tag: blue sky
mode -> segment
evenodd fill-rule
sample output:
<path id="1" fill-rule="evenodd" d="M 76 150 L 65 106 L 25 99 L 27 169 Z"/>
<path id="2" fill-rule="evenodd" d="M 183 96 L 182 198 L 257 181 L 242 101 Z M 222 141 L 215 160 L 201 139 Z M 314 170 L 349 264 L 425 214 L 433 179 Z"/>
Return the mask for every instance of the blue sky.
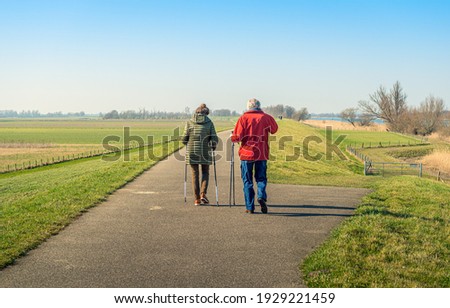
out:
<path id="1" fill-rule="evenodd" d="M 243 111 L 247 98 L 256 97 L 264 104 L 287 104 L 297 108 L 306 107 L 312 112 L 338 112 L 365 99 L 381 85 L 389 87 L 399 79 L 408 97 L 409 105 L 417 105 L 431 93 L 450 101 L 450 1 L 244 1 L 144 1 L 140 0 L 42 1 L 0 0 L 0 109 L 74 112 L 82 110 L 89 113 L 142 108 L 182 112 L 187 105 L 192 108 L 204 101 L 213 109 L 222 108 Z"/>

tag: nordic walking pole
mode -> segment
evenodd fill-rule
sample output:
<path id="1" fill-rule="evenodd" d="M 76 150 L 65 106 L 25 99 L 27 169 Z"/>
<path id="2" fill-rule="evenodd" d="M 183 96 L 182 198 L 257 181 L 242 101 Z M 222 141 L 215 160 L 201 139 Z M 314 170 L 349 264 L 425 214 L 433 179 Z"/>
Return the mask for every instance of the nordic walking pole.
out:
<path id="1" fill-rule="evenodd" d="M 216 167 L 215 152 L 213 148 L 212 151 L 213 159 L 214 173 L 215 187 L 216 201 L 216 205 L 219 206 L 218 195 L 218 191 L 217 178 Z"/>
<path id="2" fill-rule="evenodd" d="M 231 147 L 231 151 L 230 170 L 230 182 L 229 201 L 230 208 L 231 206 L 232 197 L 233 197 L 233 201 L 235 206 L 234 189 L 234 144 L 232 141 Z"/>
<path id="3" fill-rule="evenodd" d="M 232 157 L 233 163 L 232 167 L 233 173 L 233 205 L 236 205 L 235 198 L 235 174 L 234 169 L 235 171 L 234 166 L 234 145 L 233 143 L 232 152 Z"/>
<path id="4" fill-rule="evenodd" d="M 185 156 L 184 177 L 184 201 L 186 205 L 187 199 L 187 188 L 186 184 L 187 180 L 187 165 L 186 158 Z"/>

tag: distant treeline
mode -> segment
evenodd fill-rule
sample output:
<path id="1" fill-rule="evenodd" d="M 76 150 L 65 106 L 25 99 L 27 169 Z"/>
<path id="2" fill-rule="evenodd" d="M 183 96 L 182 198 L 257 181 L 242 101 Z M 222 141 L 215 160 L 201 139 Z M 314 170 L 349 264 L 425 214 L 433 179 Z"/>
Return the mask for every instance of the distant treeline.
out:
<path id="1" fill-rule="evenodd" d="M 65 113 L 59 112 L 47 113 L 43 114 L 36 110 L 30 110 L 18 112 L 13 110 L 0 110 L 0 118 L 49 118 L 53 117 L 57 118 L 64 117 L 82 117 L 87 116 L 84 111 L 77 112 L 71 113 Z"/>
<path id="2" fill-rule="evenodd" d="M 286 105 L 278 104 L 278 105 L 263 107 L 263 109 L 266 113 L 270 114 L 275 117 L 283 117 L 300 121 L 306 120 L 310 118 L 311 116 L 308 111 L 307 108 L 304 107 L 297 110 L 294 107 Z"/>
<path id="3" fill-rule="evenodd" d="M 192 113 L 190 112 L 190 108 L 186 107 L 184 112 L 177 112 L 155 111 L 149 111 L 143 108 L 137 111 L 132 110 L 122 111 L 113 110 L 105 114 L 99 115 L 104 119 L 187 119 L 191 117 Z M 228 109 L 218 109 L 216 110 L 212 110 L 211 115 L 214 116 L 221 116 L 225 117 L 230 116 L 240 116 L 236 111 L 232 111 Z"/>

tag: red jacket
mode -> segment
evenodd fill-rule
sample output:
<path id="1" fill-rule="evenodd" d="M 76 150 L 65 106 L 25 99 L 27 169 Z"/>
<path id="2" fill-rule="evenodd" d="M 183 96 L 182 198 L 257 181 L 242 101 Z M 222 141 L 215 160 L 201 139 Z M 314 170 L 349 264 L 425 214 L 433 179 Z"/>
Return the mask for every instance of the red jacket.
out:
<path id="1" fill-rule="evenodd" d="M 249 110 L 242 115 L 238 120 L 231 138 L 232 142 L 242 142 L 239 151 L 240 160 L 249 160 L 253 161 L 258 160 L 268 160 L 269 156 L 269 133 L 272 134 L 276 133 L 278 129 L 278 125 L 273 117 L 265 113 L 261 110 Z"/>

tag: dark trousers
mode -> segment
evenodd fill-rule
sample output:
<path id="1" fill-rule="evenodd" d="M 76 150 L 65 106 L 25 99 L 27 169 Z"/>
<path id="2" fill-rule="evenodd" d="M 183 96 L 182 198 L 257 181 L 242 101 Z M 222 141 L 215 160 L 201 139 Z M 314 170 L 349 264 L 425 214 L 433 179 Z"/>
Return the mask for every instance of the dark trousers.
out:
<path id="1" fill-rule="evenodd" d="M 241 160 L 241 175 L 243 182 L 243 188 L 246 207 L 249 210 L 254 210 L 255 204 L 255 193 L 254 188 L 253 177 L 255 178 L 257 186 L 257 198 L 267 201 L 267 195 L 266 191 L 267 181 L 267 161 L 247 161 Z M 254 175 L 252 174 L 254 169 Z"/>
<path id="2" fill-rule="evenodd" d="M 201 194 L 205 194 L 206 196 L 208 186 L 209 178 L 209 165 L 205 164 L 200 165 L 198 164 L 193 164 L 195 165 L 191 165 L 192 177 L 192 187 L 194 194 L 196 200 L 199 200 Z M 200 181 L 199 166 L 201 166 L 201 187 L 199 182 Z"/>

